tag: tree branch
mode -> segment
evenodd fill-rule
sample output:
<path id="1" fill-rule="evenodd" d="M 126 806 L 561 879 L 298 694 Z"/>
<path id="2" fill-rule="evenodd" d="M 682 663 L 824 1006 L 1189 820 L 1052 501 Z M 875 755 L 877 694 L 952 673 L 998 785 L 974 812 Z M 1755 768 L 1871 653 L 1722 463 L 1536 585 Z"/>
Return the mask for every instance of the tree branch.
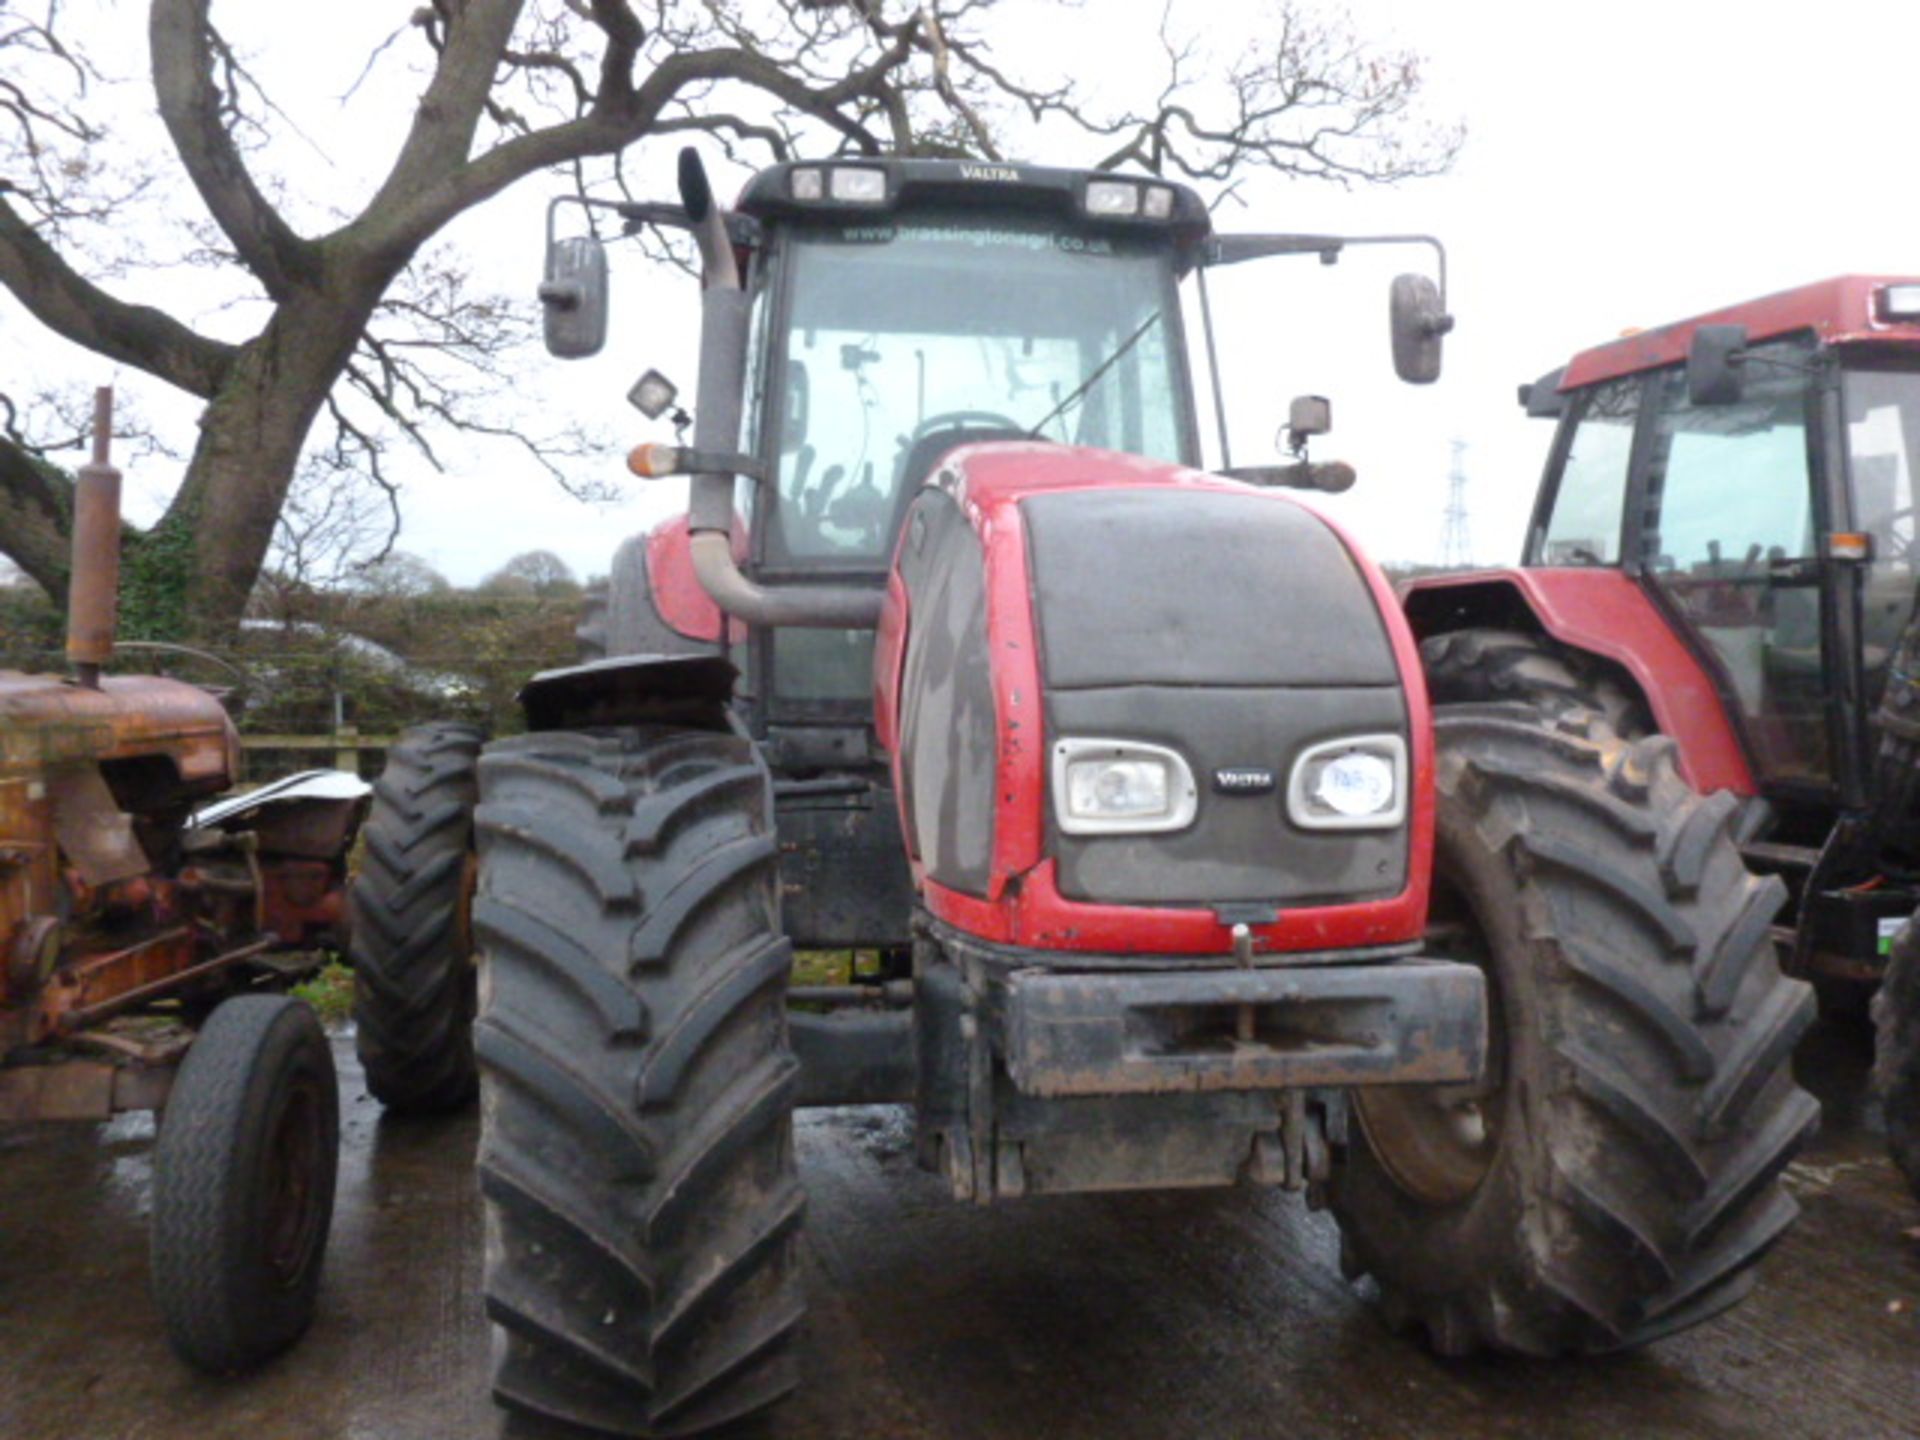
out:
<path id="1" fill-rule="evenodd" d="M 318 251 L 290 228 L 254 182 L 225 123 L 226 102 L 214 77 L 215 51 L 225 49 L 210 25 L 209 0 L 153 0 L 149 28 L 154 82 L 161 116 L 194 186 L 241 258 L 273 299 L 282 300 L 296 287 L 310 283 L 318 269 Z"/>
<path id="2" fill-rule="evenodd" d="M 123 302 L 97 287 L 72 268 L 9 204 L 0 190 L 0 281 L 38 321 L 69 341 L 140 369 L 201 398 L 210 398 L 220 386 L 236 352 L 230 345 L 205 337 L 156 308 Z"/>

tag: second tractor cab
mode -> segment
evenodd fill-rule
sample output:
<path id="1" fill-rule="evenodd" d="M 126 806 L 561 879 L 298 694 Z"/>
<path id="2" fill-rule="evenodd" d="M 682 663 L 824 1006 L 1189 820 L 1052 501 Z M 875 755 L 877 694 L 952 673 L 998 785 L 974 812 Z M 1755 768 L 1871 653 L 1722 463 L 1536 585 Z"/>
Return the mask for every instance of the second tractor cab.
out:
<path id="1" fill-rule="evenodd" d="M 1793 894 L 1791 968 L 1846 1002 L 1877 980 L 1894 935 L 1920 902 L 1920 833 L 1905 755 L 1888 766 L 1882 740 L 1920 741 L 1920 693 L 1912 631 L 1920 552 L 1914 484 L 1920 464 L 1920 280 L 1846 276 L 1602 344 L 1522 391 L 1523 404 L 1559 421 L 1518 570 L 1425 578 L 1409 588 L 1405 606 L 1448 695 L 1510 695 L 1559 689 L 1604 707 L 1622 732 L 1670 735 L 1683 771 L 1698 788 L 1750 800 L 1732 817 L 1750 864 L 1785 878 Z"/>
<path id="2" fill-rule="evenodd" d="M 1834 1006 L 1858 1009 L 1878 979 L 1876 1074 L 1895 1158 L 1920 1191 L 1920 934 L 1909 923 L 1920 901 L 1920 529 L 1920 278 L 1853 276 L 1817 283 L 1599 346 L 1520 392 L 1529 412 L 1559 420 L 1519 570 L 1422 579 L 1404 597 L 1439 699 L 1524 698 L 1552 708 L 1569 702 L 1602 708 L 1621 734 L 1664 733 L 1692 784 L 1710 792 L 1751 866 L 1783 877 L 1793 896 L 1782 937 L 1789 972 L 1810 978 Z M 1767 1042 L 1784 1053 L 1796 1032 L 1780 1026 Z"/>
<path id="3" fill-rule="evenodd" d="M 802 1202 L 790 1131 L 796 1105 L 910 1103 L 920 1161 L 975 1203 L 1071 1191 L 1260 1184 L 1300 1191 L 1339 1215 L 1346 1263 L 1443 1352 L 1609 1350 L 1681 1329 L 1734 1303 L 1796 1209 L 1774 1180 L 1817 1112 L 1767 1038 L 1798 1026 L 1810 997 L 1778 972 L 1766 932 L 1782 891 L 1745 871 L 1718 806 L 1686 786 L 1660 744 L 1624 741 L 1587 712 L 1476 704 L 1431 711 L 1412 633 L 1378 570 L 1335 526 L 1274 484 L 1338 488 L 1351 473 L 1304 457 L 1325 404 L 1297 404 L 1295 462 L 1255 472 L 1202 473 L 1178 287 L 1215 265 L 1277 254 L 1339 255 L 1339 236 L 1215 236 L 1198 196 L 1161 180 L 1014 165 L 851 159 L 773 167 L 726 213 L 687 154 L 680 205 L 619 205 L 625 223 L 682 225 L 697 238 L 706 288 L 692 443 L 641 447 L 636 470 L 693 475 L 689 515 L 621 547 L 598 629 L 608 658 L 534 678 L 523 693 L 530 733 L 486 745 L 478 760 L 476 935 L 484 967 L 476 1028 L 496 1393 L 505 1404 L 619 1435 L 689 1434 L 762 1409 L 793 1387 Z M 606 333 L 606 254 L 590 237 L 554 242 L 542 291 L 556 353 L 590 353 Z M 1440 286 L 1417 275 L 1394 282 L 1394 355 L 1405 379 L 1433 380 L 1447 320 Z M 858 957 L 827 984 L 794 982 L 794 949 Z M 429 994 L 451 977 L 427 950 L 387 977 Z M 649 375 L 632 397 L 651 413 L 671 413 L 671 386 Z"/>

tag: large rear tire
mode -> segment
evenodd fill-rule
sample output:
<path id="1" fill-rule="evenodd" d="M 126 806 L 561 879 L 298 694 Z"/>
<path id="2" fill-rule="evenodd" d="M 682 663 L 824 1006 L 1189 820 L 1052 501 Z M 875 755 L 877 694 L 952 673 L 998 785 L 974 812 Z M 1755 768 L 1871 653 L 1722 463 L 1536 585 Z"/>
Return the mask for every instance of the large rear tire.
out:
<path id="1" fill-rule="evenodd" d="M 483 736 L 477 726 L 444 721 L 405 730 L 389 753 L 365 831 L 365 859 L 352 891 L 351 961 L 355 976 L 356 1048 L 371 1092 L 389 1111 L 430 1115 L 455 1110 L 472 1100 L 478 1085 L 471 1032 L 477 986 L 468 916 L 473 854 L 472 817 L 477 795 L 477 759 Z"/>
<path id="2" fill-rule="evenodd" d="M 1652 733 L 1655 726 L 1640 695 L 1590 661 L 1538 635 L 1487 628 L 1472 628 L 1433 636 L 1421 643 L 1421 658 L 1434 704 L 1523 702 L 1550 717 L 1578 708 L 1598 714 L 1616 734 L 1631 740 Z"/>
<path id="3" fill-rule="evenodd" d="M 233 997 L 214 1010 L 181 1064 L 164 1112 L 155 1151 L 153 1216 L 150 1236 L 152 1289 L 171 1345 L 184 1361 L 210 1374 L 232 1374 L 252 1368 L 293 1343 L 312 1321 L 332 1214 L 338 1154 L 338 1091 L 330 1046 L 310 1007 L 283 995 Z"/>
<path id="4" fill-rule="evenodd" d="M 483 957 L 481 1013 L 475 1036 L 482 1069 L 481 1181 L 488 1221 L 485 1290 L 496 1332 L 494 1393 L 507 1406 L 620 1436 L 695 1434 L 765 1408 L 795 1386 L 793 1338 L 801 1313 L 795 1246 L 803 1208 L 790 1139 L 796 1068 L 788 1043 L 784 998 L 792 951 L 779 930 L 770 777 L 749 742 L 734 735 L 659 729 L 581 734 L 541 733 L 494 743 L 481 758 L 480 879 L 474 918 Z"/>
<path id="5" fill-rule="evenodd" d="M 1889 1149 L 1895 1162 L 1916 1194 L 1920 1196 L 1920 924 L 1909 921 L 1893 944 L 1880 989 L 1871 1004 L 1876 1033 L 1874 1086 L 1883 1106 Z"/>
<path id="6" fill-rule="evenodd" d="M 1727 831 L 1737 807 L 1731 795 L 1699 796 L 1677 776 L 1669 740 L 1622 741 L 1586 712 L 1570 711 L 1551 724 L 1528 706 L 1447 706 L 1438 711 L 1435 947 L 1486 967 L 1493 1010 L 1490 1075 L 1480 1087 L 1395 1087 L 1355 1093 L 1357 1127 L 1333 1190 L 1349 1274 L 1372 1273 L 1391 1324 L 1421 1328 L 1441 1354 L 1485 1348 L 1543 1356 L 1631 1347 L 1700 1322 L 1736 1302 L 1751 1286 L 1753 1267 L 1798 1213 L 1776 1178 L 1820 1113 L 1790 1072 L 1793 1046 L 1814 1015 L 1809 987 L 1781 976 L 1768 930 L 1784 887 L 1748 874 Z"/>

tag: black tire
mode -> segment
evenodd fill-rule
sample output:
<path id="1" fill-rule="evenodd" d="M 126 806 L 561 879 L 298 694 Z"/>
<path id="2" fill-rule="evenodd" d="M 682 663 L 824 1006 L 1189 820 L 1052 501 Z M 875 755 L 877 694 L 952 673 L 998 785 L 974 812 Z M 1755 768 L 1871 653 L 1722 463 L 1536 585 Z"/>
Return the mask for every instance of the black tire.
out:
<path id="1" fill-rule="evenodd" d="M 621 1436 L 691 1435 L 765 1408 L 795 1386 L 793 1336 L 802 1311 L 795 1252 L 803 1205 L 790 1139 L 796 1075 L 784 1012 L 792 949 L 779 930 L 770 778 L 749 741 L 729 734 L 655 729 L 585 734 L 541 733 L 493 743 L 481 758 L 480 881 L 474 920 L 484 962 L 476 1040 L 483 1075 L 480 1174 L 488 1222 L 485 1292 L 496 1331 L 494 1394 L 506 1406 Z"/>
<path id="2" fill-rule="evenodd" d="M 155 1150 L 153 1214 L 150 1239 L 152 1288 L 170 1343 L 185 1362 L 211 1374 L 228 1374 L 250 1369 L 295 1342 L 312 1321 L 333 1208 L 338 1156 L 339 1117 L 336 1075 L 328 1040 L 308 1005 L 284 996 L 261 995 L 232 998 L 215 1009 L 183 1060 L 166 1106 Z"/>
<path id="3" fill-rule="evenodd" d="M 608 653 L 607 624 L 609 585 L 605 580 L 588 585 L 582 595 L 579 618 L 575 628 L 576 658 L 581 664 L 605 659 Z"/>
<path id="4" fill-rule="evenodd" d="M 467 913 L 473 849 L 472 824 L 482 732 L 472 724 L 438 723 L 407 729 L 389 752 L 365 829 L 364 862 L 352 890 L 351 962 L 354 972 L 356 1047 L 370 1091 L 388 1110 L 429 1115 L 455 1110 L 472 1100 L 478 1084 L 471 1032 L 477 983 Z"/>
<path id="5" fill-rule="evenodd" d="M 1879 991 L 1871 1003 L 1875 1030 L 1874 1088 L 1882 1104 L 1890 1153 L 1916 1195 L 1920 1197 L 1920 925 L 1910 920 L 1895 939 Z"/>
<path id="6" fill-rule="evenodd" d="M 1437 705 L 1512 702 L 1530 705 L 1551 717 L 1578 708 L 1598 714 L 1617 735 L 1633 740 L 1654 732 L 1653 720 L 1641 696 L 1603 670 L 1598 665 L 1538 635 L 1474 627 L 1434 636 L 1421 643 L 1421 656 L 1432 702 Z"/>
<path id="7" fill-rule="evenodd" d="M 1438 711 L 1435 948 L 1477 959 L 1490 973 L 1493 1055 L 1488 1084 L 1478 1088 L 1405 1087 L 1355 1093 L 1356 1125 L 1333 1191 L 1348 1274 L 1372 1273 L 1395 1328 L 1422 1327 L 1435 1350 L 1452 1356 L 1483 1348 L 1545 1356 L 1634 1346 L 1702 1321 L 1743 1298 L 1758 1261 L 1798 1214 L 1776 1177 L 1818 1122 L 1818 1104 L 1793 1082 L 1791 1052 L 1815 1013 L 1808 985 L 1781 976 L 1768 929 L 1785 893 L 1780 880 L 1749 875 L 1727 831 L 1738 805 L 1729 794 L 1700 797 L 1677 776 L 1670 740 L 1623 741 L 1581 711 L 1549 724 L 1525 706 L 1480 706 Z"/>

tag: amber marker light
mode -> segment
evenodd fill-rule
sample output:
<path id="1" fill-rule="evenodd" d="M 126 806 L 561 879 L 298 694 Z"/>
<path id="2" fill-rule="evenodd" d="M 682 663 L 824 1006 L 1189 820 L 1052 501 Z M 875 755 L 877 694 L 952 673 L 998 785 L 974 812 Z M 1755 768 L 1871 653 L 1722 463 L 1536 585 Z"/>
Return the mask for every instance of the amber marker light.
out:
<path id="1" fill-rule="evenodd" d="M 1827 554 L 1831 559 L 1851 561 L 1869 561 L 1872 557 L 1871 535 L 1861 532 L 1830 532 L 1827 541 Z"/>
<path id="2" fill-rule="evenodd" d="M 632 473 L 643 478 L 659 478 L 679 473 L 680 447 L 654 443 L 646 443 L 634 447 L 627 456 L 627 466 Z"/>

